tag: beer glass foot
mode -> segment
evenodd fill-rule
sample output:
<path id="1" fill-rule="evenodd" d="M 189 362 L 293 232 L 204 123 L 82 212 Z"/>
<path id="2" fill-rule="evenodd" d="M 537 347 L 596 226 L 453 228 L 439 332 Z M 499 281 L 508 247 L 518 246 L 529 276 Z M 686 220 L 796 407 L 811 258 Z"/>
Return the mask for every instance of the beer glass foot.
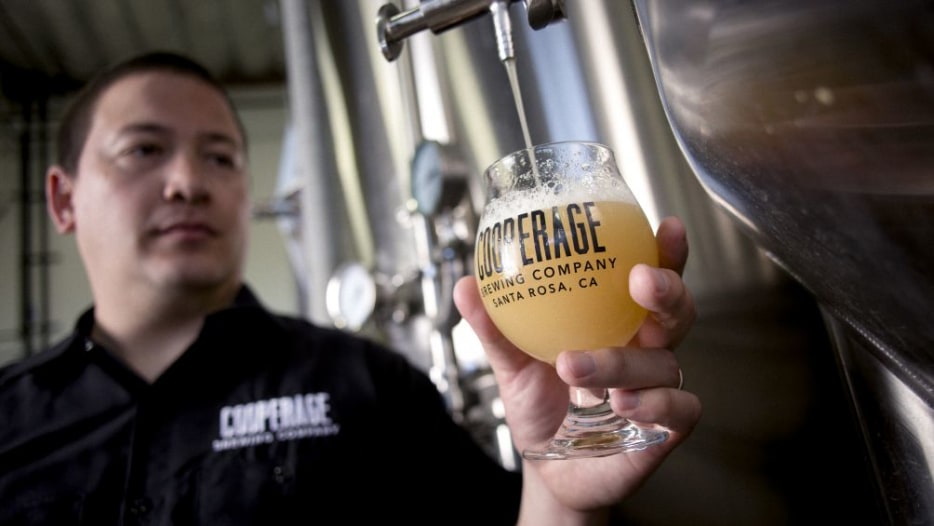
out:
<path id="1" fill-rule="evenodd" d="M 641 427 L 615 414 L 606 400 L 597 406 L 584 408 L 571 405 L 563 424 L 547 447 L 540 450 L 523 450 L 522 457 L 529 460 L 556 460 L 578 458 L 607 456 L 619 453 L 642 450 L 665 441 L 669 435 L 668 431 L 660 428 Z"/>

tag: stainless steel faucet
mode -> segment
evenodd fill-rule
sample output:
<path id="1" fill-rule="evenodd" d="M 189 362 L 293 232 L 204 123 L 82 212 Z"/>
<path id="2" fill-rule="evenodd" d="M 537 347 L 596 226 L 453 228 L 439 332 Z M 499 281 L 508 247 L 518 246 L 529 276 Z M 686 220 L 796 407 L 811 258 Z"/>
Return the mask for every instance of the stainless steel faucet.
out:
<path id="1" fill-rule="evenodd" d="M 555 21 L 565 18 L 564 0 L 422 0 L 418 6 L 403 12 L 393 3 L 384 4 L 378 11 L 377 22 L 377 35 L 383 55 L 389 61 L 395 60 L 401 52 L 404 39 L 423 30 L 428 29 L 437 34 L 480 16 L 487 12 L 491 13 L 494 23 L 500 59 L 505 60 L 513 56 L 511 29 L 508 8 L 510 3 L 521 1 L 525 4 L 530 26 L 534 29 L 540 29 Z"/>

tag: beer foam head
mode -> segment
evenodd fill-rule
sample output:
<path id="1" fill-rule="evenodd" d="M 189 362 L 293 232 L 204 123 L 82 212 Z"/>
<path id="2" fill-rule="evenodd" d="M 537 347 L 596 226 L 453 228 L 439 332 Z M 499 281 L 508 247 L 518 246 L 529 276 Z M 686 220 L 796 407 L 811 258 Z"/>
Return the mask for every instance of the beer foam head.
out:
<path id="1" fill-rule="evenodd" d="M 502 192 L 487 201 L 482 216 L 481 227 L 499 222 L 508 217 L 512 217 L 521 212 L 580 202 L 591 201 L 597 202 L 604 201 L 622 202 L 637 205 L 636 199 L 626 184 L 618 177 L 598 177 L 576 180 L 571 182 L 549 183 L 527 188 Z"/>
<path id="2" fill-rule="evenodd" d="M 623 202 L 639 205 L 617 168 L 612 150 L 603 144 L 581 141 L 567 141 L 538 145 L 509 154 L 490 165 L 484 174 L 487 191 L 487 201 L 480 224 L 491 224 L 526 211 L 573 203 L 605 201 Z"/>

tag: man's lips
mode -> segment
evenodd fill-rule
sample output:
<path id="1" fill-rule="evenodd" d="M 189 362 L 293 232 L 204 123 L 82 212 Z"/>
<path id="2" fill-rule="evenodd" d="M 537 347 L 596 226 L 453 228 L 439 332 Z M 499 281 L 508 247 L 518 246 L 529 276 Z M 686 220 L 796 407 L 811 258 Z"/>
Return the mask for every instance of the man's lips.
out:
<path id="1" fill-rule="evenodd" d="M 155 234 L 159 236 L 179 235 L 186 236 L 201 236 L 212 237 L 218 234 L 217 230 L 205 223 L 197 222 L 178 222 L 159 227 L 155 230 Z"/>

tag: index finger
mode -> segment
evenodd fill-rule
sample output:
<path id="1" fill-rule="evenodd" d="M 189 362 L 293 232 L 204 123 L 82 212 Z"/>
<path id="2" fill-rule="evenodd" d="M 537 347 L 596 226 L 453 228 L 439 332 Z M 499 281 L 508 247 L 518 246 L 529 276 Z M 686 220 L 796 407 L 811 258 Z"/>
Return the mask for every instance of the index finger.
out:
<path id="1" fill-rule="evenodd" d="M 517 349 L 499 330 L 486 312 L 479 294 L 475 277 L 469 275 L 461 278 L 456 282 L 453 293 L 454 302 L 461 315 L 467 322 L 479 339 L 494 370 L 503 371 L 511 371 L 516 370 L 533 358 Z"/>
<path id="2" fill-rule="evenodd" d="M 656 233 L 656 237 L 659 253 L 659 267 L 670 269 L 681 275 L 686 265 L 688 254 L 688 245 L 685 225 L 679 218 L 674 216 L 668 216 L 661 221 Z"/>

